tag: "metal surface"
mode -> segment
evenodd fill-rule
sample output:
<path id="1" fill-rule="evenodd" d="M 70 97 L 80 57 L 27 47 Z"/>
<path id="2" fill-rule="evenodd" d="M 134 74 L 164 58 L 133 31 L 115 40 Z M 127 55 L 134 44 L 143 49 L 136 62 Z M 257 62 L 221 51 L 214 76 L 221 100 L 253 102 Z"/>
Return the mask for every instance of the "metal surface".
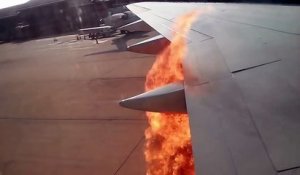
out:
<path id="1" fill-rule="evenodd" d="M 300 7 L 264 5 L 206 3 L 181 3 L 177 4 L 171 3 L 140 3 L 128 6 L 133 11 L 138 7 L 147 10 L 137 15 L 161 34 L 170 40 L 173 32 L 171 28 L 179 15 L 196 8 L 200 11 L 199 18 L 193 25 L 187 38 L 189 51 L 184 61 L 186 103 L 190 119 L 192 139 L 196 170 L 196 174 L 207 175 L 233 174 L 242 175 L 271 175 L 288 173 L 293 174 L 298 173 L 289 169 L 300 167 L 300 120 L 299 116 L 300 110 L 300 73 L 299 69 L 300 41 L 299 33 L 300 29 Z M 170 13 L 166 14 L 167 9 L 172 9 Z"/>
<path id="2" fill-rule="evenodd" d="M 131 23 L 130 23 L 118 28 L 122 33 L 122 31 L 125 32 L 137 32 L 135 31 L 149 32 L 153 30 L 148 24 L 141 20 L 136 20 L 138 21 L 135 21 Z"/>
<path id="3" fill-rule="evenodd" d="M 289 59 L 259 67 L 243 72 L 238 73 L 234 75 L 243 93 L 252 116 L 262 137 L 271 158 L 277 170 L 284 170 L 300 166 L 300 153 L 299 149 L 300 145 L 300 139 L 299 135 L 300 131 L 300 120 L 299 116 L 300 110 L 300 73 L 299 69 L 300 61 L 299 59 Z"/>
<path id="4" fill-rule="evenodd" d="M 151 27 L 157 31 L 169 40 L 171 40 L 172 36 L 172 32 L 174 32 L 174 30 L 172 30 L 172 21 L 167 20 L 158 16 L 156 16 L 148 10 L 142 13 L 138 13 L 137 16 L 139 17 L 147 23 Z M 130 5 L 128 8 L 131 9 L 132 9 Z"/>
<path id="5" fill-rule="evenodd" d="M 233 171 L 243 175 L 260 174 L 269 175 L 276 174 L 274 170 L 258 134 L 254 124 L 251 119 L 247 108 L 242 98 L 239 88 L 233 80 L 225 61 L 216 44 L 213 38 L 202 42 L 193 42 L 188 45 L 190 51 L 185 60 L 185 72 L 191 72 L 194 68 L 198 71 L 196 75 L 185 74 L 185 81 L 189 82 L 185 89 L 186 95 L 187 106 L 190 118 L 193 147 L 202 149 L 194 149 L 194 154 L 195 158 L 199 162 L 205 162 L 202 166 L 207 167 L 202 169 L 200 165 L 195 164 L 199 174 L 226 174 L 223 169 L 227 166 L 229 175 Z M 190 81 L 190 77 L 198 77 L 203 82 L 193 83 L 196 81 Z M 210 164 L 205 165 L 207 157 L 211 157 Z M 229 161 L 225 159 L 229 159 L 232 163 L 222 163 Z M 224 150 L 217 152 L 214 150 Z M 215 166 L 221 166 L 218 168 Z"/>
<path id="6" fill-rule="evenodd" d="M 175 112 L 186 113 L 186 106 L 185 99 L 183 82 L 175 82 L 177 83 L 172 83 L 164 86 L 144 93 L 127 99 L 122 100 L 119 104 L 124 107 L 134 109 L 146 111 L 159 112 Z"/>
<path id="7" fill-rule="evenodd" d="M 198 21 L 194 25 L 194 29 L 198 31 L 209 35 L 215 38 L 216 42 L 228 65 L 228 66 L 232 72 L 270 62 L 280 59 L 275 54 L 276 47 L 272 47 L 271 41 L 277 41 L 280 37 L 278 32 L 272 31 L 251 26 L 234 23 L 205 16 L 200 16 Z"/>
<path id="8" fill-rule="evenodd" d="M 278 173 L 278 175 L 300 175 L 300 169 L 299 168 L 288 170 Z"/>
<path id="9" fill-rule="evenodd" d="M 299 48 L 300 44 L 298 39 L 291 38 L 290 36 L 299 37 L 300 25 L 299 21 L 300 12 L 299 7 L 291 7 L 290 10 L 287 6 L 261 5 L 249 5 L 227 4 L 195 3 L 186 4 L 170 3 L 137 3 L 137 5 L 131 5 L 128 9 L 133 9 L 138 7 L 143 8 L 147 7 L 147 11 L 143 13 L 139 13 L 138 16 L 145 21 L 156 30 L 170 40 L 173 32 L 172 27 L 177 16 L 194 9 L 199 9 L 200 13 L 199 17 L 192 27 L 193 30 L 210 37 L 214 37 L 218 45 L 220 50 L 227 62 L 229 68 L 233 72 L 282 59 L 286 54 L 290 54 L 291 48 L 295 47 Z M 297 49 L 294 49 L 292 54 L 298 53 Z M 256 8 L 259 13 L 253 13 Z M 189 37 L 188 40 L 196 40 Z M 166 14 L 165 11 L 171 12 Z"/>
<path id="10" fill-rule="evenodd" d="M 240 5 L 242 4 L 233 4 L 229 5 L 220 3 L 221 4 L 213 4 L 216 10 L 215 17 L 223 19 L 242 24 L 246 24 L 263 28 L 289 33 L 300 34 L 300 30 L 299 15 L 300 15 L 299 6 L 283 5 L 270 5 L 272 4 L 266 5 L 246 4 Z"/>
<path id="11" fill-rule="evenodd" d="M 170 44 L 170 41 L 166 39 L 166 38 L 161 35 L 156 35 L 158 36 L 153 37 L 135 44 L 131 45 L 127 47 L 128 50 L 133 52 L 149 54 L 157 54 L 159 53 Z"/>
<path id="12" fill-rule="evenodd" d="M 204 41 L 194 41 L 187 46 L 189 51 L 185 57 L 189 59 L 184 59 L 184 64 L 185 72 L 184 70 L 185 78 L 185 83 L 189 85 L 198 85 L 209 81 L 221 79 L 227 77 L 231 77 L 231 74 L 222 54 L 219 49 L 214 39 L 208 39 Z M 189 36 L 193 36 L 196 40 L 197 35 L 198 36 L 196 32 L 191 32 Z"/>
<path id="13" fill-rule="evenodd" d="M 185 90 L 186 96 L 187 107 L 190 118 L 191 132 L 192 136 L 193 150 L 196 163 L 196 170 L 197 174 L 218 175 L 216 174 L 230 175 L 234 174 L 249 175 L 257 174 L 262 175 L 274 175 L 275 172 L 260 140 L 259 134 L 256 131 L 246 106 L 243 101 L 242 96 L 236 83 L 230 78 L 228 79 L 220 80 L 196 86 L 187 86 Z"/>

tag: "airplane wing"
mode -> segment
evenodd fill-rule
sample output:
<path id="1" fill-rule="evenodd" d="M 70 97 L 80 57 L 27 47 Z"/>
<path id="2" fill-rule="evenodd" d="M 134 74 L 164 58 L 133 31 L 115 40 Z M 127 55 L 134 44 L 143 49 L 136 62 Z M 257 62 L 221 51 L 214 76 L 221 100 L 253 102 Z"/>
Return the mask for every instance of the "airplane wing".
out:
<path id="1" fill-rule="evenodd" d="M 185 73 L 184 88 L 187 111 L 190 118 L 193 151 L 195 162 L 196 174 L 203 175 L 278 175 L 300 174 L 300 113 L 300 7 L 296 6 L 268 5 L 208 3 L 174 3 L 145 2 L 126 6 L 144 21 L 170 41 L 172 36 L 175 19 L 185 13 L 194 9 L 200 9 L 200 15 L 191 28 L 187 37 L 188 45 L 188 53 L 184 60 L 184 67 Z"/>

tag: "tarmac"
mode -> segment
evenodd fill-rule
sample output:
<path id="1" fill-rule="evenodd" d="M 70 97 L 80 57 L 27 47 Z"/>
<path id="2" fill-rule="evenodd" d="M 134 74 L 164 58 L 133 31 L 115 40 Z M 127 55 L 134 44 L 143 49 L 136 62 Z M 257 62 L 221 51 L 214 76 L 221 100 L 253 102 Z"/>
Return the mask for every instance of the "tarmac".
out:
<path id="1" fill-rule="evenodd" d="M 118 105 L 118 100 L 131 96 L 142 93 L 146 74 L 155 59 L 154 55 L 139 54 L 126 51 L 126 46 L 145 39 L 154 33 L 137 33 L 126 35 L 120 35 L 110 38 L 99 39 L 99 45 L 93 40 L 76 40 L 76 36 L 72 35 L 35 40 L 19 43 L 8 43 L 0 45 L 0 175 L 138 175 L 145 174 L 145 164 L 143 152 L 144 140 L 144 131 L 147 126 L 147 122 L 144 112 L 136 111 L 123 108 Z"/>

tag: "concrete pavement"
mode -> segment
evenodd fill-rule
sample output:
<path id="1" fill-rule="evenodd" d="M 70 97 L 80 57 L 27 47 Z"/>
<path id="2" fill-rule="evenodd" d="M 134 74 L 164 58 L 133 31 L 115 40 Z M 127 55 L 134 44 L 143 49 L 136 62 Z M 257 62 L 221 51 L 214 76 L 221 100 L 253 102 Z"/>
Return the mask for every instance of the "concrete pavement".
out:
<path id="1" fill-rule="evenodd" d="M 147 123 L 144 113 L 119 107 L 117 103 L 120 99 L 143 92 L 144 77 L 154 60 L 154 56 L 132 53 L 125 51 L 126 43 L 130 44 L 147 38 L 149 34 L 137 34 L 129 36 L 119 36 L 99 40 L 99 44 L 95 44 L 95 41 L 87 40 L 76 41 L 74 36 L 65 36 L 57 38 L 56 43 L 52 38 L 30 41 L 22 43 L 9 43 L 0 45 L 0 175 L 76 175 L 87 174 L 91 175 L 136 174 L 145 174 L 145 167 L 143 153 L 144 133 Z"/>

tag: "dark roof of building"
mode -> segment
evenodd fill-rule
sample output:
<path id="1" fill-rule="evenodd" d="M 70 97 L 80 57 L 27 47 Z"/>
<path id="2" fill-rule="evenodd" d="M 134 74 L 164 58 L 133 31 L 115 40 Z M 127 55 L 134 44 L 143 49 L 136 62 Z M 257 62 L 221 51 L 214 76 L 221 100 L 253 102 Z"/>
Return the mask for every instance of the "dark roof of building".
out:
<path id="1" fill-rule="evenodd" d="M 86 5 L 92 3 L 93 0 L 30 0 L 29 2 L 19 5 L 3 9 L 0 9 L 0 19 L 16 16 L 19 12 L 19 11 L 36 7 L 43 6 L 55 3 L 66 2 L 71 6 L 73 6 L 77 7 Z M 98 0 L 96 1 L 107 2 L 112 0 Z"/>
<path id="2" fill-rule="evenodd" d="M 16 7 L 12 7 L 8 8 L 2 9 L 0 11 L 0 19 L 12 17 L 17 15 L 18 13 Z"/>
<path id="3" fill-rule="evenodd" d="M 6 8 L 4 9 L 0 9 L 0 19 L 7 18 L 15 16 L 19 13 L 19 11 L 26 9 L 32 8 L 40 6 L 43 6 L 51 4 L 56 3 L 67 1 L 67 0 L 66 0 L 31 0 L 26 3 L 19 5 L 11 7 Z M 74 0 L 76 1 L 87 1 L 85 0 Z M 69 1 L 74 1 L 72 0 L 68 0 Z"/>
<path id="4" fill-rule="evenodd" d="M 30 8 L 41 6 L 42 6 L 54 3 L 62 2 L 66 0 L 30 0 L 30 1 L 21 5 L 19 5 L 19 9 L 22 9 L 20 10 Z"/>

